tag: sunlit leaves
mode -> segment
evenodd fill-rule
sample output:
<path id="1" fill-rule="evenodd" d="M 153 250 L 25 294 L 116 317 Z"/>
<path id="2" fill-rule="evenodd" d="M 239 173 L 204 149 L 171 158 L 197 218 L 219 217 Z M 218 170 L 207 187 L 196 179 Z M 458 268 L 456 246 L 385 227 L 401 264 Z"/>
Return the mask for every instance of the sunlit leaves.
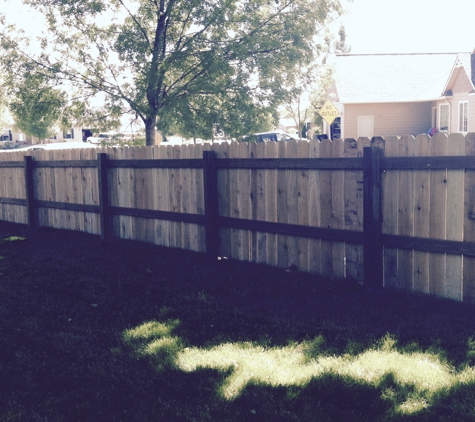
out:
<path id="1" fill-rule="evenodd" d="M 50 42 L 43 42 L 44 56 L 28 57 L 36 66 L 43 67 L 76 88 L 95 93 L 102 92 L 106 96 L 122 103 L 124 109 L 132 109 L 145 121 L 157 121 L 158 128 L 166 132 L 173 126 L 175 131 L 201 136 L 210 131 L 214 124 L 225 125 L 227 118 L 234 123 L 227 125 L 230 135 L 236 136 L 248 128 L 258 125 L 258 119 L 268 114 L 282 96 L 282 88 L 291 82 L 304 66 L 308 66 L 319 52 L 315 36 L 341 13 L 339 0 L 214 0 L 204 2 L 200 0 L 164 0 L 160 2 L 148 0 L 27 0 L 26 2 L 42 11 L 48 17 Z M 249 117 L 255 122 L 246 124 Z M 169 116 L 175 116 L 171 125 Z"/>

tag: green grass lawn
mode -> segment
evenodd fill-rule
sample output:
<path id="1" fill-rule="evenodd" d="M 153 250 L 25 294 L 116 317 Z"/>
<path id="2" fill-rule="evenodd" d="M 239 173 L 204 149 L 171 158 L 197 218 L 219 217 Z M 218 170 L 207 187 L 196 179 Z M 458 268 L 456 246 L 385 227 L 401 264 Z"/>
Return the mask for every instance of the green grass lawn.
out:
<path id="1" fill-rule="evenodd" d="M 98 237 L 74 232 L 42 229 L 29 234 L 25 226 L 0 222 L 0 421 L 364 421 L 475 421 L 475 306 L 423 296 L 386 291 L 369 293 L 357 285 L 322 279 L 312 275 L 229 260 L 206 263 L 204 255 L 127 241 L 101 242 Z"/>

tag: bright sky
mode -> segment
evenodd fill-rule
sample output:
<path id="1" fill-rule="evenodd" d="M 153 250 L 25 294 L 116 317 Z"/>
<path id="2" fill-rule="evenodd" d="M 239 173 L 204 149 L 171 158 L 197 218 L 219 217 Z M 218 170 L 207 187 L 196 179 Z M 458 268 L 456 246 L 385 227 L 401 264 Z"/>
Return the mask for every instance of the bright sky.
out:
<path id="1" fill-rule="evenodd" d="M 347 42 L 352 48 L 351 53 L 402 53 L 425 52 L 471 52 L 475 47 L 475 27 L 474 23 L 475 9 L 475 0 L 452 0 L 448 1 L 434 0 L 354 0 L 350 3 L 346 0 L 342 0 L 348 11 L 347 15 L 343 17 L 347 35 Z M 40 33 L 42 20 L 35 14 L 27 12 L 27 8 L 18 0 L 0 0 L 0 12 L 5 12 L 9 22 L 15 22 L 31 33 Z"/>
<path id="2" fill-rule="evenodd" d="M 452 0 L 448 1 L 436 0 L 354 0 L 347 7 L 349 13 L 343 17 L 347 36 L 347 43 L 352 46 L 351 53 L 414 53 L 437 52 L 471 52 L 475 47 L 475 27 L 474 23 L 475 9 L 475 0 Z"/>

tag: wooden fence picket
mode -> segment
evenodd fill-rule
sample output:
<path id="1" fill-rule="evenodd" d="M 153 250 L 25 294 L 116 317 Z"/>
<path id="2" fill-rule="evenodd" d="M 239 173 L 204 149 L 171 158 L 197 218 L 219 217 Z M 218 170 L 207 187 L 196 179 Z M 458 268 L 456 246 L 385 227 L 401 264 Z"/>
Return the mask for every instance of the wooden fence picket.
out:
<path id="1" fill-rule="evenodd" d="M 346 170 L 344 177 L 344 228 L 348 230 L 363 231 L 363 175 L 362 171 L 354 170 Z M 345 243 L 345 255 L 346 261 L 345 270 L 346 278 L 363 283 L 362 261 L 363 257 L 363 250 L 361 245 Z M 346 139 L 344 142 L 344 157 L 350 158 L 354 158 L 358 157 L 358 142 L 354 139 Z"/>
<path id="2" fill-rule="evenodd" d="M 235 217 L 232 215 L 230 198 L 231 198 L 231 169 L 220 169 L 218 172 L 218 207 L 219 215 L 225 217 Z M 221 252 L 222 257 L 231 257 L 231 241 L 232 237 L 230 228 L 222 228 L 219 230 L 220 234 L 220 245 L 219 249 Z M 217 159 L 223 159 L 230 158 L 231 153 L 230 150 L 230 145 L 227 143 L 223 143 L 213 149 L 217 152 Z"/>
<path id="3" fill-rule="evenodd" d="M 414 197 L 414 170 L 399 171 L 398 196 L 398 215 L 397 226 L 398 224 L 397 234 L 407 236 L 413 236 L 414 230 L 414 209 L 413 205 Z M 414 274 L 413 267 L 414 263 L 413 258 L 413 251 L 409 250 L 399 249 L 397 253 L 398 255 L 397 261 L 398 285 L 404 290 L 411 291 L 413 288 L 413 278 Z M 414 151 L 415 141 L 413 135 L 403 135 L 399 140 L 399 157 L 410 157 L 414 156 Z"/>
<path id="4" fill-rule="evenodd" d="M 436 239 L 445 239 L 446 207 L 447 192 L 446 188 L 447 182 L 447 170 L 430 170 L 430 212 L 429 233 L 431 238 Z M 429 266 L 430 276 L 429 293 L 443 297 L 445 289 L 446 265 L 445 254 L 435 253 L 431 253 L 429 257 Z M 443 133 L 436 133 L 431 140 L 431 156 L 442 156 L 447 155 L 447 136 Z"/>
<path id="5" fill-rule="evenodd" d="M 299 171 L 289 170 L 283 171 L 286 183 L 281 186 L 286 192 L 285 214 L 286 218 L 285 222 L 289 224 L 298 224 L 299 218 L 299 194 L 298 185 Z M 286 253 L 287 257 L 287 262 L 284 261 L 282 267 L 300 269 L 299 262 L 299 239 L 294 236 L 285 236 Z M 287 142 L 280 142 L 286 144 L 286 157 L 298 157 L 298 142 L 294 140 Z"/>
<path id="6" fill-rule="evenodd" d="M 464 209 L 463 203 L 464 201 L 464 176 L 465 172 L 462 168 L 461 170 L 447 170 L 446 184 L 447 188 L 446 227 L 446 239 L 449 240 L 463 241 Z M 458 255 L 446 254 L 446 279 L 444 293 L 444 297 L 462 301 L 462 284 L 463 280 L 462 265 L 462 256 Z M 461 134 L 453 134 L 448 141 L 448 145 L 447 150 L 451 156 L 461 156 L 465 155 L 465 137 Z"/>
<path id="7" fill-rule="evenodd" d="M 307 169 L 295 172 L 297 175 L 297 219 L 296 224 L 304 226 L 309 226 L 309 177 L 310 171 Z M 309 250 L 309 238 L 297 238 L 298 254 L 298 262 L 297 266 L 300 271 L 309 272 L 309 258 L 308 254 Z M 302 141 L 297 143 L 298 150 L 297 155 L 298 158 L 309 158 L 309 153 L 310 147 L 309 142 Z"/>
<path id="8" fill-rule="evenodd" d="M 170 211 L 170 178 L 169 169 L 165 168 L 155 170 L 154 175 L 154 190 L 156 199 L 154 208 L 163 211 Z M 172 222 L 164 220 L 156 220 L 155 227 L 155 238 L 158 245 L 170 247 L 171 227 Z M 164 146 L 159 146 L 154 148 L 154 158 L 161 159 L 167 159 L 167 149 L 170 147 Z"/>
<path id="9" fill-rule="evenodd" d="M 266 216 L 265 221 L 274 222 L 278 222 L 278 170 L 265 170 L 265 194 L 266 210 L 265 212 Z M 266 261 L 269 265 L 276 266 L 278 265 L 278 235 L 274 233 L 266 233 Z M 266 145 L 265 152 L 265 158 L 274 159 L 279 157 L 279 144 L 274 142 Z"/>
<path id="10" fill-rule="evenodd" d="M 288 186 L 287 182 L 290 170 L 279 170 L 277 173 L 277 222 L 284 223 L 288 222 L 287 210 L 288 196 Z M 288 237 L 280 233 L 277 237 L 277 266 L 286 268 L 289 266 Z M 278 158 L 284 158 L 288 157 L 287 152 L 287 142 L 278 142 Z"/>
<path id="11" fill-rule="evenodd" d="M 382 230 L 384 234 L 397 234 L 398 226 L 399 170 L 387 170 L 382 175 L 382 194 L 383 198 L 382 209 Z M 383 257 L 384 279 L 384 287 L 399 288 L 398 275 L 398 254 L 396 249 L 390 248 L 385 248 Z M 399 142 L 399 137 L 392 136 L 385 139 L 384 152 L 384 157 L 394 157 L 398 156 L 399 150 L 398 146 Z"/>
<path id="12" fill-rule="evenodd" d="M 101 234 L 106 213 L 100 205 L 98 168 L 103 165 L 97 159 L 97 152 L 107 153 L 108 201 L 112 209 L 107 221 L 114 236 L 196 251 L 206 252 L 206 228 L 214 230 L 208 215 L 205 219 L 205 199 L 204 172 L 202 166 L 163 168 L 142 165 L 120 166 L 113 160 L 191 159 L 202 160 L 204 151 L 216 151 L 218 224 L 221 220 L 225 226 L 219 227 L 219 244 L 215 253 L 240 260 L 257 262 L 366 283 L 364 269 L 376 287 L 382 274 L 385 287 L 433 294 L 457 300 L 475 301 L 475 172 L 472 161 L 462 159 L 475 155 L 475 134 L 453 134 L 449 136 L 441 133 L 430 137 L 426 135 L 350 140 L 285 142 L 261 144 L 232 143 L 131 148 L 107 148 L 48 151 L 31 151 L 33 197 L 28 202 L 37 217 L 37 225 Z M 24 223 L 32 222 L 26 208 L 25 152 L 0 153 L 0 219 Z M 152 211 L 161 211 L 186 214 L 185 222 L 170 220 Z M 247 159 L 243 168 L 234 161 L 229 169 L 226 158 Z M 382 160 L 377 149 L 367 149 L 364 160 L 358 159 L 367 145 L 383 150 Z M 151 211 L 147 218 L 134 216 L 134 209 Z M 373 219 L 364 221 L 364 206 L 370 208 Z M 363 179 L 373 196 L 363 198 Z M 376 259 L 367 261 L 372 267 L 365 267 L 365 260 L 373 251 Z M 295 168 L 281 166 L 294 158 Z M 60 165 L 45 166 L 44 161 L 59 161 Z M 370 249 L 372 235 L 377 241 L 375 250 Z M 262 167 L 256 164 L 259 159 L 279 159 L 262 162 Z M 382 263 L 384 271 L 370 271 Z M 128 209 L 121 216 L 116 206 Z M 232 217 L 242 221 L 233 227 Z M 67 165 L 70 160 L 78 161 L 77 166 Z M 210 195 L 206 195 L 207 210 L 210 203 Z M 378 202 L 381 208 L 381 222 L 378 216 Z M 376 229 L 382 223 L 382 236 Z M 378 258 L 384 246 L 383 258 Z"/>
<path id="13" fill-rule="evenodd" d="M 320 170 L 310 170 L 308 178 L 308 204 L 307 208 L 308 216 L 308 224 L 312 227 L 321 227 L 321 200 Z M 321 273 L 322 248 L 321 247 L 321 239 L 309 239 L 308 244 L 308 271 L 314 273 Z M 320 142 L 317 140 L 311 140 L 309 144 L 309 158 L 320 158 Z"/>
<path id="14" fill-rule="evenodd" d="M 468 169 L 465 171 L 464 186 L 464 197 L 463 240 L 465 242 L 475 242 L 475 169 Z M 475 301 L 475 257 L 463 256 L 463 292 L 462 297 L 464 301 Z M 465 154 L 466 156 L 475 158 L 475 133 L 470 133 L 466 135 Z"/>
<path id="15" fill-rule="evenodd" d="M 426 170 L 414 170 L 414 202 L 413 206 L 414 212 L 414 237 L 429 238 L 430 193 L 430 173 Z M 414 253 L 414 291 L 425 293 L 429 293 L 429 253 L 415 250 Z M 414 152 L 415 156 L 422 157 L 430 156 L 430 137 L 427 135 L 418 135 L 415 140 L 415 148 Z"/>
<path id="16" fill-rule="evenodd" d="M 332 220 L 332 170 L 320 170 L 320 195 L 321 217 L 321 227 L 326 228 L 331 228 Z M 333 266 L 332 241 L 321 239 L 321 268 L 322 274 L 329 277 L 333 277 Z M 332 145 L 331 141 L 324 139 L 320 145 L 320 158 L 331 158 Z"/>
<path id="17" fill-rule="evenodd" d="M 239 206 L 240 210 L 240 218 L 246 219 L 250 219 L 252 210 L 251 201 L 251 170 L 247 169 L 238 170 L 238 190 L 240 198 L 241 198 Z M 241 243 L 238 254 L 240 260 L 246 261 L 250 261 L 251 257 L 251 235 L 250 230 L 241 230 L 240 239 L 241 237 Z M 249 158 L 249 150 L 250 146 L 249 143 L 243 142 L 237 143 L 238 147 L 238 158 Z"/>
<path id="18" fill-rule="evenodd" d="M 341 170 L 332 170 L 331 173 L 331 227 L 335 229 L 345 229 L 345 194 L 345 188 L 344 184 L 345 178 L 345 171 Z M 345 242 L 332 242 L 332 276 L 338 279 L 342 279 L 346 277 L 345 264 Z M 332 143 L 332 150 L 331 154 L 332 158 L 342 158 L 344 155 L 344 142 L 340 139 L 334 139 Z"/>

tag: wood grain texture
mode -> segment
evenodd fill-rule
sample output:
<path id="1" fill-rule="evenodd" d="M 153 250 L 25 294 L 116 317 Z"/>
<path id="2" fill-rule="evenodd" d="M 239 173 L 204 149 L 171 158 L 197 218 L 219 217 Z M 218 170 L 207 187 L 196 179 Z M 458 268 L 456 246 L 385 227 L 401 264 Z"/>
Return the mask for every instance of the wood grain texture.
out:
<path id="1" fill-rule="evenodd" d="M 399 172 L 398 195 L 398 227 L 397 231 L 399 235 L 410 236 L 414 235 L 414 170 L 402 170 Z M 398 250 L 398 259 L 397 268 L 399 284 L 400 288 L 407 291 L 412 291 L 414 286 L 414 271 L 413 250 Z M 413 135 L 403 135 L 399 140 L 399 151 L 398 155 L 401 157 L 410 157 L 414 156 L 414 148 L 415 144 Z"/>
<path id="2" fill-rule="evenodd" d="M 445 229 L 446 221 L 447 180 L 447 170 L 430 170 L 430 212 L 429 233 L 431 238 L 438 239 L 445 239 L 446 233 Z M 445 254 L 437 254 L 431 253 L 429 257 L 429 272 L 430 276 L 429 283 L 429 292 L 438 296 L 443 296 L 445 291 L 446 263 Z M 437 133 L 431 139 L 431 156 L 442 156 L 447 155 L 447 136 L 443 133 Z"/>
<path id="3" fill-rule="evenodd" d="M 430 195 L 430 173 L 426 170 L 414 170 L 414 236 L 418 237 L 429 238 L 429 233 Z M 414 251 L 414 291 L 425 293 L 429 293 L 429 252 Z M 414 156 L 430 156 L 430 137 L 427 135 L 418 135 L 415 140 L 415 145 Z"/>
<path id="4" fill-rule="evenodd" d="M 464 179 L 465 171 L 463 170 L 447 170 L 447 184 L 446 231 L 446 239 L 463 241 L 464 213 Z M 461 255 L 446 254 L 446 276 L 444 293 L 444 297 L 457 300 L 462 300 L 463 292 L 463 272 L 462 268 L 463 258 Z M 452 134 L 448 140 L 447 151 L 451 156 L 461 156 L 465 155 L 465 137 L 461 134 Z"/>
<path id="5" fill-rule="evenodd" d="M 399 170 L 385 170 L 382 175 L 382 230 L 384 234 L 397 234 L 398 226 L 398 210 Z M 384 287 L 399 288 L 398 269 L 398 255 L 396 249 L 385 248 L 383 258 L 384 280 Z M 389 137 L 385 140 L 384 157 L 395 157 L 399 155 L 399 137 Z"/>
<path id="6" fill-rule="evenodd" d="M 335 229 L 345 229 L 345 188 L 344 184 L 345 178 L 345 170 L 333 170 L 331 177 L 331 187 L 332 191 L 331 196 L 331 206 L 332 210 L 331 227 Z M 332 257 L 333 263 L 332 276 L 338 279 L 342 279 L 346 277 L 345 260 L 345 244 L 341 242 L 333 242 L 332 247 Z M 344 142 L 340 139 L 334 139 L 332 143 L 332 158 L 340 158 L 344 156 Z"/>
<path id="7" fill-rule="evenodd" d="M 344 228 L 348 230 L 363 231 L 363 172 L 355 170 L 346 170 L 344 178 Z M 363 282 L 363 250 L 361 245 L 345 243 L 345 255 L 346 263 L 345 270 L 347 279 L 361 283 Z M 344 157 L 358 157 L 358 142 L 354 139 L 346 139 L 344 142 Z"/>
<path id="8" fill-rule="evenodd" d="M 463 235 L 463 240 L 467 242 L 475 242 L 475 170 L 466 170 L 464 181 L 464 215 L 463 222 L 464 226 Z M 463 256 L 463 293 L 462 300 L 468 302 L 475 302 L 475 258 Z M 466 135 L 465 144 L 465 155 L 469 157 L 475 157 L 475 133 L 470 133 Z"/>

